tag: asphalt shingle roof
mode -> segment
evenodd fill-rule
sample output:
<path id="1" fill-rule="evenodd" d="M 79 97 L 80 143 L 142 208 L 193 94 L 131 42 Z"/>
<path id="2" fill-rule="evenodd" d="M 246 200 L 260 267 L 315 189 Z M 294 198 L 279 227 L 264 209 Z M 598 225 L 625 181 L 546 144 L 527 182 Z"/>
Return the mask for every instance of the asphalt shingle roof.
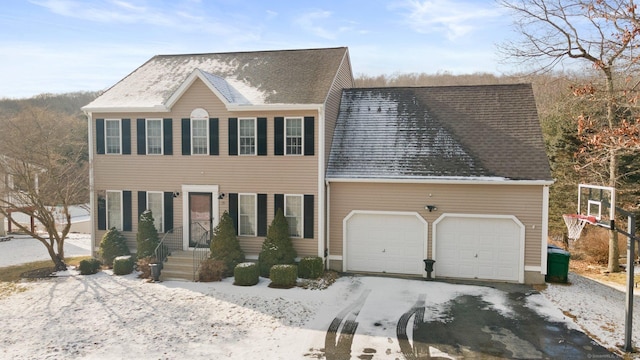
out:
<path id="1" fill-rule="evenodd" d="M 333 80 L 347 51 L 346 47 L 335 48 L 223 53 L 175 55 L 156 55 L 85 107 L 89 109 L 125 108 L 143 108 L 163 106 L 191 73 L 199 68 L 214 84 L 234 87 L 224 95 L 237 93 L 254 105 L 277 104 L 320 104 L 324 103 Z M 226 84 L 219 81 L 222 78 Z"/>
<path id="2" fill-rule="evenodd" d="M 532 90 L 529 84 L 509 85 L 384 88 L 358 89 L 344 90 L 327 169 L 328 178 L 483 178 L 521 180 L 551 180 L 550 168 L 544 147 L 540 125 Z"/>

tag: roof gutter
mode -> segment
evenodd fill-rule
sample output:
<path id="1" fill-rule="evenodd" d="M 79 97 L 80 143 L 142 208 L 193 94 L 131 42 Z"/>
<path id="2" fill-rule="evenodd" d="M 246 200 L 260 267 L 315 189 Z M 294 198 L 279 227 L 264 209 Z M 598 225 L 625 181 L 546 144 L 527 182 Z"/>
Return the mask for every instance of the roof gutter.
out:
<path id="1" fill-rule="evenodd" d="M 298 110 L 303 111 L 316 111 L 324 105 L 320 104 L 272 104 L 250 105 L 241 105 L 225 104 L 226 109 L 230 112 L 263 111 L 294 111 Z M 84 107 L 80 109 L 87 113 L 121 113 L 134 112 L 139 113 L 143 112 L 154 113 L 164 113 L 171 112 L 171 108 L 161 105 L 155 105 L 157 106 L 141 107 Z"/>
<path id="2" fill-rule="evenodd" d="M 408 178 L 352 178 L 326 177 L 326 184 L 333 183 L 387 183 L 400 184 L 404 183 L 409 184 L 454 184 L 477 185 L 531 185 L 548 186 L 553 184 L 554 180 L 514 180 L 502 178 L 490 178 L 486 179 L 478 178 L 414 178 L 416 177 Z"/>

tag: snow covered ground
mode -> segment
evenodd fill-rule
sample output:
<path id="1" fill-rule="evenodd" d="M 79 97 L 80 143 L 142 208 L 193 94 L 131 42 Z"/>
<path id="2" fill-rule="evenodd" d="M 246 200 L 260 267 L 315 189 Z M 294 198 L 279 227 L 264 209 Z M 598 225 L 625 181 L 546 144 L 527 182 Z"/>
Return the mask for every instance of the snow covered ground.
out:
<path id="1" fill-rule="evenodd" d="M 359 325 L 352 349 L 354 359 L 363 354 L 357 352 L 367 348 L 387 350 L 376 352 L 374 359 L 402 359 L 395 335 L 395 322 L 405 309 L 406 299 L 416 299 L 428 286 L 432 295 L 428 301 L 443 303 L 463 293 L 480 296 L 494 308 L 507 313 L 505 293 L 489 287 L 375 277 L 343 277 L 326 290 L 274 289 L 266 287 L 270 281 L 261 278 L 258 285 L 250 287 L 233 286 L 231 279 L 213 283 L 174 282 L 148 283 L 135 275 L 115 276 L 108 270 L 89 276 L 81 276 L 71 269 L 55 278 L 19 284 L 26 290 L 0 300 L 0 358 L 23 359 L 176 359 L 180 358 L 199 359 L 223 358 L 238 359 L 308 359 L 322 357 L 327 329 L 333 318 L 366 289 L 372 290 L 369 299 L 358 316 Z M 541 294 L 528 296 L 527 300 L 531 308 L 553 320 L 579 327 L 594 337 L 604 346 L 611 349 L 622 344 L 624 339 L 624 293 L 599 283 L 570 274 L 571 285 L 550 284 Z M 36 253 L 18 256 L 18 248 L 33 246 L 24 239 L 14 239 L 8 242 L 0 242 L 0 266 L 33 260 L 46 252 L 41 244 L 33 249 Z M 90 253 L 88 236 L 83 235 L 70 242 L 81 255 Z M 387 313 L 388 321 L 373 317 L 379 310 Z M 640 331 L 634 331 L 634 344 L 640 344 Z M 635 316 L 636 328 L 640 327 L 640 316 Z"/>
<path id="2" fill-rule="evenodd" d="M 0 267 L 4 267 L 28 262 L 51 259 L 44 245 L 39 241 L 31 237 L 24 235 L 13 235 L 12 240 L 0 242 Z M 65 241 L 65 257 L 86 256 L 91 255 L 90 235 L 86 234 L 80 234 L 70 233 Z"/>

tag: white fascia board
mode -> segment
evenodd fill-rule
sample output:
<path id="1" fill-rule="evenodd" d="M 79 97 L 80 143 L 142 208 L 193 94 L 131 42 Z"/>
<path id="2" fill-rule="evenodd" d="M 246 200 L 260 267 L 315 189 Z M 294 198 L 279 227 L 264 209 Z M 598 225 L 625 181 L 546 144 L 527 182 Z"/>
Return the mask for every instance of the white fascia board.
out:
<path id="1" fill-rule="evenodd" d="M 140 112 L 157 112 L 159 113 L 164 112 L 168 112 L 171 110 L 163 105 L 157 105 L 153 106 L 143 107 L 138 106 L 134 107 L 90 107 L 86 106 L 81 108 L 85 113 L 117 113 Z"/>
<path id="2" fill-rule="evenodd" d="M 227 110 L 231 112 L 248 111 L 294 111 L 299 110 L 303 111 L 316 110 L 324 106 L 321 104 L 261 104 L 259 105 L 228 105 Z"/>
<path id="3" fill-rule="evenodd" d="M 413 178 L 337 178 L 327 177 L 325 182 L 342 183 L 399 183 L 422 184 L 463 184 L 500 185 L 534 185 L 547 186 L 553 184 L 555 181 L 545 180 L 512 180 L 501 178 L 489 178 L 485 179 L 479 178 Z"/>

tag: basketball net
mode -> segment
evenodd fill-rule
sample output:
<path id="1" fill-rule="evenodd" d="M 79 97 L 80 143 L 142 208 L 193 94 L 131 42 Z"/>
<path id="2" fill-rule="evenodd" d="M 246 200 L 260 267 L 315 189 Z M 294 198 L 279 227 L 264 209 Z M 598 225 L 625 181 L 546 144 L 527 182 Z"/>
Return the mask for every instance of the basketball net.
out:
<path id="1" fill-rule="evenodd" d="M 575 241 L 579 238 L 584 227 L 587 223 L 592 224 L 596 223 L 596 218 L 593 216 L 587 216 L 579 214 L 564 214 L 563 218 L 568 230 L 568 238 Z"/>

